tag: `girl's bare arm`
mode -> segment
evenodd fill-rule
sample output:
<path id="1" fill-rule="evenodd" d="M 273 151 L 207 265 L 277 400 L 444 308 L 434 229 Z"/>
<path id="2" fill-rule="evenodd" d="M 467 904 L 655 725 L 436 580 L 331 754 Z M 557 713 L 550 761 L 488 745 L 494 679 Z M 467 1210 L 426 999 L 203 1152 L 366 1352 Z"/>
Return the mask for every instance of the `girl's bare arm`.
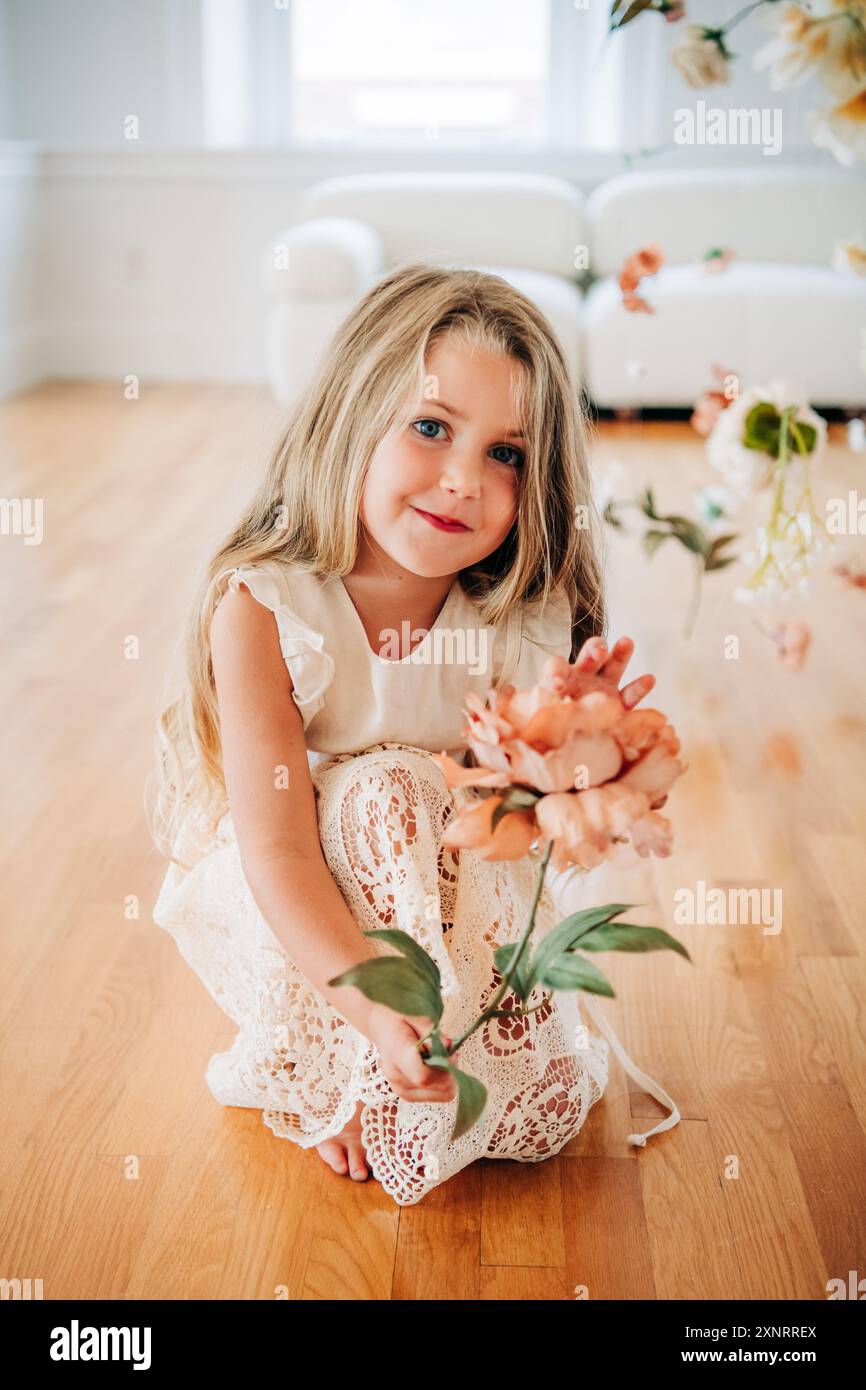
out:
<path id="1" fill-rule="evenodd" d="M 368 1000 L 354 987 L 328 988 L 326 981 L 375 953 L 362 934 L 330 872 L 321 847 L 314 790 L 306 752 L 302 717 L 292 698 L 293 683 L 281 652 L 275 616 L 243 587 L 237 592 L 228 591 L 219 603 L 211 624 L 211 652 L 219 708 L 224 774 L 243 870 L 258 907 L 292 960 L 315 988 L 357 1029 L 367 1036 L 385 1008 Z"/>

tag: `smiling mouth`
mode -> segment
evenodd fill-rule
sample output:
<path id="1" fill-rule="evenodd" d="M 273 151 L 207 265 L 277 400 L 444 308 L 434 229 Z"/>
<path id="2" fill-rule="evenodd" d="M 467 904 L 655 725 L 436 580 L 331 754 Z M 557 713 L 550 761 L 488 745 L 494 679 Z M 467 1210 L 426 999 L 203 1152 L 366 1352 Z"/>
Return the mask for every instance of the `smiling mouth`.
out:
<path id="1" fill-rule="evenodd" d="M 463 532 L 472 529 L 459 521 L 428 512 L 416 507 L 412 507 L 415 511 L 432 525 L 439 529 L 452 532 Z"/>

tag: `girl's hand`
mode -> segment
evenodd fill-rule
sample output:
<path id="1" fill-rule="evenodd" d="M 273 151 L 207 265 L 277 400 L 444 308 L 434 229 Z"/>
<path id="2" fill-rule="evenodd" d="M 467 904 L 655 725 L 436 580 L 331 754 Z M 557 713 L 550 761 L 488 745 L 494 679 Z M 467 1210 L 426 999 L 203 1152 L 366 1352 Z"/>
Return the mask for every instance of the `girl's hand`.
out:
<path id="1" fill-rule="evenodd" d="M 419 1040 L 432 1030 L 432 1022 L 429 1018 L 404 1016 L 384 1007 L 367 1034 L 378 1049 L 383 1073 L 399 1097 L 407 1101 L 422 1102 L 448 1102 L 457 1096 L 456 1082 L 450 1072 L 427 1066 L 417 1046 Z M 444 1041 L 450 1046 L 452 1039 L 446 1037 Z"/>
<path id="2" fill-rule="evenodd" d="M 591 691 L 600 690 L 608 694 L 619 694 L 624 708 L 632 709 L 648 694 L 655 684 L 655 677 L 649 674 L 639 677 L 620 689 L 620 681 L 633 652 L 634 642 L 628 637 L 620 638 L 609 651 L 603 638 L 595 636 L 585 642 L 573 663 L 569 663 L 560 657 L 553 658 L 548 667 L 543 684 L 558 694 L 577 698 Z"/>

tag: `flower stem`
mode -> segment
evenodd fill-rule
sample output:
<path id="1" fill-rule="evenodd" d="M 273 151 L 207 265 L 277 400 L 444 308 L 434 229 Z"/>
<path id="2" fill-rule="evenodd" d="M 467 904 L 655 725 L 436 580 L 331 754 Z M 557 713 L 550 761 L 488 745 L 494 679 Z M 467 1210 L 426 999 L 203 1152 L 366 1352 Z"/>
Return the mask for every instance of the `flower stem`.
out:
<path id="1" fill-rule="evenodd" d="M 721 28 L 719 32 L 721 37 L 725 35 L 737 24 L 748 15 L 765 3 L 773 3 L 775 0 L 753 0 L 753 2 L 746 6 L 736 14 L 725 24 Z"/>
<path id="2" fill-rule="evenodd" d="M 700 604 L 702 580 L 704 569 L 702 558 L 698 558 L 695 565 L 690 603 L 683 635 L 686 640 L 690 639 L 693 633 Z"/>
<path id="3" fill-rule="evenodd" d="M 544 882 L 544 877 L 553 847 L 554 842 L 551 838 L 539 867 L 539 872 L 528 920 L 508 969 L 494 997 L 487 1008 L 478 1018 L 448 1049 L 448 1056 L 453 1055 L 466 1039 L 483 1023 L 491 1016 L 507 990 L 523 954 L 534 924 L 537 907 Z"/>

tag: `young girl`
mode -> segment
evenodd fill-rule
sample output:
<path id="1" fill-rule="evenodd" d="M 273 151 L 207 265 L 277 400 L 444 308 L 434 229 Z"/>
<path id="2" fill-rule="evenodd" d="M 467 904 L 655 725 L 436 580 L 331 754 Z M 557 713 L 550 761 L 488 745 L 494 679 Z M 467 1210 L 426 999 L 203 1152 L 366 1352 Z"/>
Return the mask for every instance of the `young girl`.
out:
<path id="1" fill-rule="evenodd" d="M 260 488 L 241 520 L 207 565 L 186 636 L 186 689 L 160 716 L 155 837 L 171 860 L 153 915 L 240 1030 L 230 1050 L 212 1056 L 205 1077 L 218 1102 L 260 1108 L 271 1131 L 317 1153 L 336 1173 L 376 1177 L 399 1204 L 410 1204 L 480 1156 L 534 1162 L 556 1154 L 578 1131 L 607 1083 L 608 1039 L 626 1068 L 673 1111 L 653 1132 L 680 1118 L 668 1096 L 629 1061 L 601 1015 L 593 1013 L 604 1039 L 585 1028 L 577 993 L 561 994 L 522 1020 L 493 1018 L 464 1041 L 455 1064 L 484 1082 L 489 1098 L 479 1122 L 452 1144 L 457 1089 L 450 1074 L 427 1066 L 416 1048 L 432 1021 L 372 1003 L 357 989 L 327 983 L 361 960 L 394 953 L 362 932 L 394 926 L 412 935 L 440 966 L 445 1009 L 441 1027 L 450 1040 L 475 1020 L 502 982 L 492 952 L 521 936 L 538 873 L 532 858 L 496 862 L 442 848 L 443 831 L 470 789 L 449 790 L 430 753 L 446 751 L 463 762 L 466 691 L 537 684 L 551 655 L 560 654 L 618 687 L 633 644 L 605 648 L 597 521 L 590 490 L 582 417 L 563 352 L 542 312 L 501 277 L 412 263 L 379 280 L 338 330 L 325 363 L 293 414 Z M 550 868 L 535 920 L 540 934 L 562 919 L 551 895 L 559 877 Z M 647 675 L 620 690 L 626 708 L 643 698 L 654 682 Z M 521 1007 L 509 991 L 499 1007 Z"/>

